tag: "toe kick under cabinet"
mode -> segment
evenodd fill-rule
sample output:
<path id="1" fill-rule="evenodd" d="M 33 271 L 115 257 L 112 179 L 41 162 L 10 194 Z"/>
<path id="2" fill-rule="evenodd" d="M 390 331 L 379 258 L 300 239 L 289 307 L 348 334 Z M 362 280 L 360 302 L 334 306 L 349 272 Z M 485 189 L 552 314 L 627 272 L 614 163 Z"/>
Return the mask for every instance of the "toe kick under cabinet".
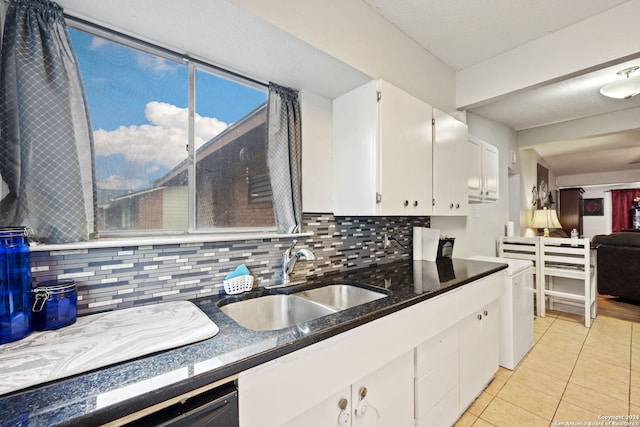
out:
<path id="1" fill-rule="evenodd" d="M 493 378 L 498 368 L 498 301 L 504 290 L 504 272 L 498 272 L 448 292 L 240 373 L 238 380 L 240 427 L 299 426 L 441 426 L 452 425 Z"/>

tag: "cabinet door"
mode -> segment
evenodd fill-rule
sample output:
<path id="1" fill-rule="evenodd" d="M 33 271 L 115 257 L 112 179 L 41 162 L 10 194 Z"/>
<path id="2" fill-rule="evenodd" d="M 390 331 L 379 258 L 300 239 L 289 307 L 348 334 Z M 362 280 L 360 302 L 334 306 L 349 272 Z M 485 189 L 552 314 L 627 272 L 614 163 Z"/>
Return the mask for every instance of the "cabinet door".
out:
<path id="1" fill-rule="evenodd" d="M 381 201 L 378 214 L 383 215 L 429 215 L 432 211 L 432 127 L 431 123 L 432 109 L 429 105 L 384 81 L 379 81 L 380 94 L 379 107 L 379 148 L 380 152 L 378 178 Z"/>
<path id="2" fill-rule="evenodd" d="M 467 152 L 469 156 L 468 163 L 468 199 L 473 202 L 486 202 L 497 201 L 499 197 L 499 153 L 498 148 L 470 135 L 468 139 Z"/>
<path id="3" fill-rule="evenodd" d="M 499 304 L 496 300 L 460 322 L 460 409 L 465 410 L 486 387 L 497 371 L 499 355 Z"/>
<path id="4" fill-rule="evenodd" d="M 467 143 L 468 163 L 468 196 L 470 200 L 478 201 L 482 200 L 483 190 L 482 164 L 483 148 L 483 142 L 470 135 Z"/>
<path id="5" fill-rule="evenodd" d="M 294 419 L 284 424 L 283 427 L 306 427 L 351 426 L 352 411 L 351 392 L 351 388 L 347 387 L 334 395 L 303 413 Z"/>
<path id="6" fill-rule="evenodd" d="M 570 235 L 572 229 L 576 229 L 581 237 L 583 234 L 583 197 L 582 195 L 584 191 L 582 188 L 569 188 L 560 190 L 559 213 L 559 220 L 564 231 L 569 235 Z"/>
<path id="7" fill-rule="evenodd" d="M 429 215 L 432 211 L 432 127 L 431 122 L 432 110 L 429 105 L 384 81 L 373 81 L 334 100 L 333 104 L 334 148 L 334 214 L 339 215 Z"/>
<path id="8" fill-rule="evenodd" d="M 414 420 L 413 375 L 413 351 L 409 351 L 366 377 L 352 384 L 352 426 L 356 427 L 375 426 L 383 427 L 390 426 L 413 426 Z"/>
<path id="9" fill-rule="evenodd" d="M 488 144 L 484 144 L 483 151 L 483 178 L 484 198 L 485 200 L 496 201 L 499 197 L 499 153 L 497 148 Z"/>
<path id="10" fill-rule="evenodd" d="M 378 159 L 378 130 L 377 81 L 372 81 L 338 98 L 333 101 L 333 137 L 334 153 L 333 162 L 334 170 L 333 195 L 334 214 L 339 215 L 376 215 L 378 207 L 376 203 Z"/>
<path id="11" fill-rule="evenodd" d="M 449 115 L 434 108 L 433 113 L 434 122 L 433 127 L 433 215 L 458 216 L 468 215 L 468 197 L 467 188 L 469 177 L 467 140 L 468 136 L 467 125 L 455 119 Z"/>
<path id="12" fill-rule="evenodd" d="M 351 426 L 357 427 L 372 426 L 384 427 L 389 426 L 413 426 L 413 352 L 410 351 L 357 382 L 339 392 L 283 425 L 289 427 L 300 427 Z"/>

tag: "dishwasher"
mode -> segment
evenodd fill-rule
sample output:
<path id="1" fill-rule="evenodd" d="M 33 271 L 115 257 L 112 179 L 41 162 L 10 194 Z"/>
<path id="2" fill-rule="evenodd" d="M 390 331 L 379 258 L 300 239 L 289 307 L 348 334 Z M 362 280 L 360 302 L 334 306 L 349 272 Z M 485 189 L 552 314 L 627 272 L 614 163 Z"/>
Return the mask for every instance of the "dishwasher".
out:
<path id="1" fill-rule="evenodd" d="M 238 395 L 235 383 L 231 382 L 194 396 L 189 396 L 170 405 L 127 423 L 114 423 L 118 425 L 133 427 L 165 426 L 170 427 L 235 427 L 239 426 L 238 413 Z"/>
<path id="2" fill-rule="evenodd" d="M 500 335 L 499 365 L 508 369 L 513 370 L 533 346 L 534 334 L 534 308 L 533 265 L 532 261 L 506 258 L 483 256 L 473 256 L 468 259 L 474 260 L 509 264 L 505 272 L 505 292 L 500 301 Z"/>

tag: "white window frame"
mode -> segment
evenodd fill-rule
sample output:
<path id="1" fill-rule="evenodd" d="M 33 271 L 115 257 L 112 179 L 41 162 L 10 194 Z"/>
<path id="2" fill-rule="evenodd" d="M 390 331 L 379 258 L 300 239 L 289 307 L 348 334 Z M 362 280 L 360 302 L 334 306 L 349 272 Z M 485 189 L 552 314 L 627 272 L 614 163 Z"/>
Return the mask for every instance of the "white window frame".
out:
<path id="1" fill-rule="evenodd" d="M 168 238 L 170 243 L 177 236 L 192 235 L 197 236 L 198 241 L 240 240 L 248 237 L 253 239 L 258 238 L 281 237 L 286 235 L 277 235 L 277 226 L 220 228 L 196 228 L 196 211 L 195 146 L 194 142 L 195 134 L 194 128 L 195 106 L 195 76 L 196 70 L 202 70 L 262 90 L 268 89 L 268 84 L 233 72 L 199 59 L 177 53 L 164 47 L 132 37 L 70 15 L 65 15 L 67 25 L 71 28 L 78 30 L 151 54 L 173 61 L 185 63 L 188 67 L 188 117 L 188 135 L 187 160 L 191 166 L 188 171 L 189 200 L 188 205 L 188 227 L 184 230 L 141 230 L 97 231 L 99 235 L 98 240 L 127 239 L 131 238 L 144 239 L 157 237 L 164 241 Z M 306 233 L 297 233 L 285 236 L 302 235 Z M 84 247 L 87 245 L 79 242 L 80 246 Z M 211 234 L 210 238 L 203 237 Z"/>

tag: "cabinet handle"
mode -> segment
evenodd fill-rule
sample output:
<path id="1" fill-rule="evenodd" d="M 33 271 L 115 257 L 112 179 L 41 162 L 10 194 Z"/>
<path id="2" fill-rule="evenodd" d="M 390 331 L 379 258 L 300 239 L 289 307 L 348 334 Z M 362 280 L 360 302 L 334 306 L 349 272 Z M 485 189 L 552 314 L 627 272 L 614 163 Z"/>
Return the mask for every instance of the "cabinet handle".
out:
<path id="1" fill-rule="evenodd" d="M 367 394 L 367 388 L 363 386 L 359 391 L 360 400 L 359 401 L 354 409 L 354 415 L 358 418 L 364 418 L 368 410 L 368 402 L 365 398 Z"/>
<path id="2" fill-rule="evenodd" d="M 338 403 L 339 408 L 344 411 L 347 408 L 348 404 L 348 400 L 345 398 L 341 398 Z"/>
<path id="3" fill-rule="evenodd" d="M 458 202 L 455 207 L 457 208 L 455 209 L 459 209 L 460 208 L 460 204 Z"/>
<path id="4" fill-rule="evenodd" d="M 484 310 L 484 316 L 488 316 L 488 311 L 486 310 Z"/>
<path id="5" fill-rule="evenodd" d="M 482 320 L 482 314 L 478 314 L 477 317 L 478 320 Z"/>
<path id="6" fill-rule="evenodd" d="M 350 411 L 347 411 L 348 404 L 348 400 L 344 398 L 343 398 L 339 401 L 338 405 L 341 411 L 340 412 L 338 416 L 338 425 L 349 425 L 351 424 L 350 419 Z"/>
<path id="7" fill-rule="evenodd" d="M 364 387 L 361 387 L 359 391 L 360 399 L 361 400 L 365 398 L 367 394 L 367 388 L 363 386 Z"/>
<path id="8" fill-rule="evenodd" d="M 418 206 L 418 201 L 417 200 L 415 201 L 414 202 L 413 206 L 416 207 Z"/>
<path id="9" fill-rule="evenodd" d="M 404 201 L 404 205 L 406 208 L 409 204 L 409 201 L 407 200 Z"/>
<path id="10" fill-rule="evenodd" d="M 452 202 L 450 205 L 450 209 L 453 209 L 454 208 L 454 204 Z"/>

